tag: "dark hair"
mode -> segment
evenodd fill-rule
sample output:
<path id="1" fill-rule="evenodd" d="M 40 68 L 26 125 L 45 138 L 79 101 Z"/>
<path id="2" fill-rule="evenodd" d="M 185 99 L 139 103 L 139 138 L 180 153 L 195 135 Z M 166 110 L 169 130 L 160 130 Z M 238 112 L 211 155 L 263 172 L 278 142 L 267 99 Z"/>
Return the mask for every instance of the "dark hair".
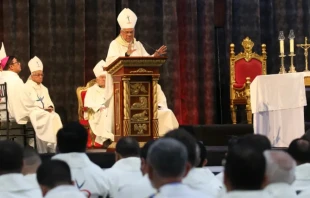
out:
<path id="1" fill-rule="evenodd" d="M 186 164 L 188 160 L 187 151 L 184 145 L 179 141 L 175 139 L 171 138 L 162 138 L 153 143 L 150 148 L 147 157 L 147 162 L 154 170 L 160 177 L 167 178 L 171 178 L 182 177 L 184 173 L 186 168 Z"/>
<path id="2" fill-rule="evenodd" d="M 117 142 L 116 147 L 116 152 L 123 157 L 131 157 L 136 156 L 137 158 L 140 154 L 140 149 L 139 144 L 136 139 L 126 136 L 128 137 L 123 137 Z"/>
<path id="3" fill-rule="evenodd" d="M 141 149 L 140 153 L 140 157 L 144 159 L 147 159 L 147 154 L 150 147 L 155 141 L 156 140 L 149 140 Z"/>
<path id="4" fill-rule="evenodd" d="M 72 184 L 71 174 L 70 169 L 67 163 L 63 161 L 59 160 L 50 160 L 43 162 L 39 167 L 37 171 L 37 175 L 36 175 L 38 183 L 41 185 L 47 186 L 49 188 L 53 188 L 60 184 Z"/>
<path id="5" fill-rule="evenodd" d="M 309 163 L 310 161 L 310 144 L 308 140 L 299 138 L 294 140 L 290 143 L 290 144 L 287 151 L 297 162 L 301 164 L 304 163 Z"/>
<path id="6" fill-rule="evenodd" d="M 25 163 L 27 164 L 25 165 L 32 165 L 37 163 L 41 163 L 41 159 L 40 156 L 36 150 L 31 147 L 28 146 L 24 148 L 23 156 L 24 162 Z"/>
<path id="7" fill-rule="evenodd" d="M 64 127 L 59 130 L 57 134 L 57 145 L 59 152 L 63 153 L 78 152 L 85 152 L 86 150 L 86 146 L 87 142 L 88 134 L 85 128 L 78 122 L 69 122 L 68 124 L 64 125 Z"/>
<path id="8" fill-rule="evenodd" d="M 177 140 L 184 144 L 185 148 L 186 147 L 188 155 L 188 161 L 193 167 L 197 165 L 196 164 L 198 160 L 198 158 L 196 150 L 196 139 L 188 132 L 184 129 L 180 128 L 171 131 L 164 135 L 166 136 L 163 137 L 169 137 Z"/>
<path id="9" fill-rule="evenodd" d="M 302 139 L 304 139 L 310 141 L 310 130 L 309 128 L 301 138 Z"/>
<path id="10" fill-rule="evenodd" d="M 4 140 L 5 141 L 0 141 L 0 172 L 5 173 L 20 173 L 23 165 L 23 150 L 21 146 L 15 142 L 14 141 Z"/>
<path id="11" fill-rule="evenodd" d="M 14 58 L 17 59 L 15 56 L 10 55 L 8 60 L 6 64 L 3 69 L 4 70 L 8 70 L 10 65 L 11 65 L 12 62 Z"/>
<path id="12" fill-rule="evenodd" d="M 269 140 L 266 136 L 258 134 L 249 134 L 242 137 L 241 137 L 237 140 L 237 144 L 245 144 L 249 145 L 252 149 L 254 149 L 259 152 L 263 153 L 266 150 L 270 150 L 271 148 L 271 144 Z"/>
<path id="13" fill-rule="evenodd" d="M 199 148 L 200 160 L 200 161 L 197 167 L 203 167 L 204 160 L 207 158 L 207 152 L 206 148 L 203 143 L 202 141 L 197 141 L 197 144 Z"/>
<path id="14" fill-rule="evenodd" d="M 238 143 L 238 144 L 234 146 L 228 151 L 226 159 L 225 168 L 225 175 L 229 181 L 233 190 L 257 190 L 261 189 L 264 181 L 265 169 L 265 159 L 262 152 L 259 151 L 247 144 L 242 143 Z"/>

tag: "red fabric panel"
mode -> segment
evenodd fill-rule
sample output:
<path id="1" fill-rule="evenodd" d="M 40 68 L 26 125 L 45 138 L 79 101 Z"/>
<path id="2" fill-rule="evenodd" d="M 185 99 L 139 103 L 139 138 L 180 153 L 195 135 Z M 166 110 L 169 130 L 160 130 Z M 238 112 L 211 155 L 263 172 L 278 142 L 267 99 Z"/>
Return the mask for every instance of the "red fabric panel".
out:
<path id="1" fill-rule="evenodd" d="M 241 88 L 245 85 L 243 84 L 238 84 L 236 83 L 232 86 L 235 88 Z"/>
<path id="2" fill-rule="evenodd" d="M 248 62 L 244 60 L 246 59 L 241 59 L 235 62 L 235 77 L 236 85 L 233 85 L 237 87 L 241 86 L 242 87 L 246 82 L 246 78 L 249 77 L 251 82 L 254 80 L 257 75 L 262 75 L 262 64 L 259 60 L 255 59 L 252 59 Z"/>
<path id="3" fill-rule="evenodd" d="M 81 119 L 83 120 L 79 120 L 80 124 L 84 126 L 88 126 L 89 125 L 88 120 L 87 120 Z"/>

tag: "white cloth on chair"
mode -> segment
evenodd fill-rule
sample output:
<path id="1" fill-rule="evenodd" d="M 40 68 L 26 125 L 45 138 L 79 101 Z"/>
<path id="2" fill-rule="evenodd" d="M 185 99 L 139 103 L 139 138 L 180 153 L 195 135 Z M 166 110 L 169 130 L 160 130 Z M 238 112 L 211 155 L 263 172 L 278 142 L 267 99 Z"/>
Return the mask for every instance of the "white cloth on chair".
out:
<path id="1" fill-rule="evenodd" d="M 265 75 L 257 76 L 251 84 L 251 106 L 254 117 L 254 133 L 266 135 L 269 139 L 274 147 L 287 147 L 293 139 L 300 137 L 304 134 L 304 106 L 306 106 L 306 99 L 304 81 L 304 73 L 288 73 L 290 74 Z"/>

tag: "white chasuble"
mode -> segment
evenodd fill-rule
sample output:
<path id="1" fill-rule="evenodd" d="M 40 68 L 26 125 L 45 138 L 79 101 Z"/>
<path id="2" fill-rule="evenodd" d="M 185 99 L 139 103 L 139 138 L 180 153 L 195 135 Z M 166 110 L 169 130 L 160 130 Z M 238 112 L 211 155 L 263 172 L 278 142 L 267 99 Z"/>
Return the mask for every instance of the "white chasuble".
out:
<path id="1" fill-rule="evenodd" d="M 114 141 L 114 135 L 112 131 L 113 127 L 114 104 L 112 95 L 106 95 L 106 88 L 101 88 L 96 84 L 89 88 L 88 87 L 85 97 L 84 106 L 92 110 L 93 112 L 89 114 L 85 114 L 85 120 L 86 118 L 89 122 L 90 127 L 92 131 L 96 136 L 95 142 L 102 144 L 105 140 L 109 139 L 113 141 Z"/>
<path id="2" fill-rule="evenodd" d="M 39 84 L 39 85 L 30 79 L 28 79 L 28 80 L 25 84 L 27 92 L 31 99 L 34 103 L 34 105 L 38 107 L 42 110 L 52 107 L 54 111 L 48 112 L 50 115 L 51 124 L 50 129 L 45 129 L 47 130 L 53 129 L 53 134 L 56 135 L 59 129 L 63 126 L 59 115 L 55 112 L 55 108 L 53 103 L 51 100 L 48 90 L 43 84 Z M 33 118 L 30 115 L 30 119 L 35 119 Z M 41 117 L 37 115 L 36 115 L 36 117 Z M 47 127 L 42 127 L 45 128 Z"/>

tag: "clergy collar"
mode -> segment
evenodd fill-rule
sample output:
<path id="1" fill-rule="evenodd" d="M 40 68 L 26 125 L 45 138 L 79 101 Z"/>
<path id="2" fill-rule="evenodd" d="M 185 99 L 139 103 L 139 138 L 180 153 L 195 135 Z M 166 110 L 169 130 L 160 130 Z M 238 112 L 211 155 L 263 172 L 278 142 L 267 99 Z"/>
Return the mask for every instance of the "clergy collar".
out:
<path id="1" fill-rule="evenodd" d="M 121 36 L 120 34 L 115 40 L 121 45 L 127 47 L 128 47 L 128 46 L 130 43 L 124 40 Z M 137 42 L 136 41 L 135 37 L 133 43 Z"/>
<path id="2" fill-rule="evenodd" d="M 37 88 L 41 88 L 42 83 L 39 83 L 39 84 L 35 82 L 31 79 L 28 79 L 29 83 L 30 82 L 33 87 Z"/>

